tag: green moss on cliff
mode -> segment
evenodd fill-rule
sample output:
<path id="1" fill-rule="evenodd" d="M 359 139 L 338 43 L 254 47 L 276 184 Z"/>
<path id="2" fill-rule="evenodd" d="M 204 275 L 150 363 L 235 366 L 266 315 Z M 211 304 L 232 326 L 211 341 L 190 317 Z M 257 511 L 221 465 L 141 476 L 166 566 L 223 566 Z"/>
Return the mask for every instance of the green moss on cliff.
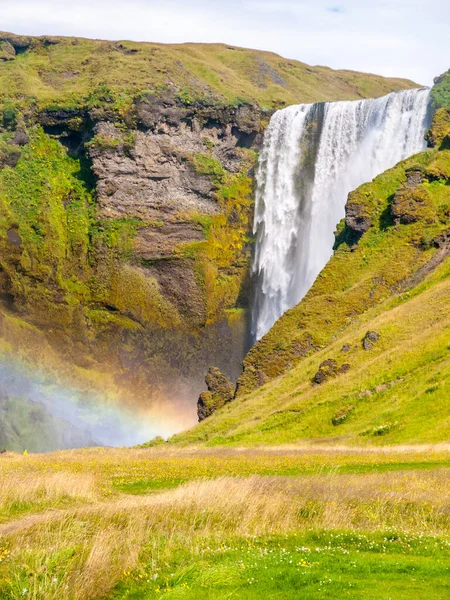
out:
<path id="1" fill-rule="evenodd" d="M 196 172 L 202 175 L 206 175 L 211 177 L 212 181 L 217 185 L 223 183 L 226 177 L 226 172 L 219 160 L 207 154 L 195 154 L 192 159 Z"/>
<path id="2" fill-rule="evenodd" d="M 0 174 L 0 265 L 9 278 L 10 293 L 21 297 L 27 302 L 38 295 L 43 298 L 32 308 L 42 311 L 70 312 L 70 307 L 62 305 L 64 295 L 72 304 L 78 301 L 77 286 L 73 286 L 73 277 L 88 269 L 89 232 L 91 217 L 92 198 L 82 182 L 78 177 L 80 169 L 79 162 L 69 158 L 60 144 L 48 138 L 39 127 L 32 133 L 30 143 L 25 147 L 15 168 L 5 167 Z"/>
<path id="3" fill-rule="evenodd" d="M 201 169 L 202 174 L 209 175 L 216 188 L 216 196 L 220 209 L 220 214 L 207 217 L 192 215 L 191 220 L 201 223 L 206 238 L 205 241 L 183 245 L 180 249 L 180 256 L 193 258 L 198 280 L 204 292 L 207 312 L 207 321 L 212 322 L 222 315 L 225 310 L 234 308 L 239 305 L 241 295 L 247 298 L 248 294 L 243 294 L 243 288 L 247 285 L 251 246 L 250 234 L 253 203 L 253 181 L 249 175 L 249 169 L 255 164 L 256 156 L 254 152 L 242 149 L 241 151 L 244 159 L 242 171 L 236 174 L 226 172 L 216 159 L 207 155 L 199 155 L 194 158 L 197 169 Z"/>
<path id="4" fill-rule="evenodd" d="M 94 198 L 81 178 L 81 165 L 79 160 L 69 157 L 63 147 L 38 127 L 30 132 L 30 141 L 23 149 L 16 168 L 5 167 L 0 173 L 0 262 L 4 291 L 15 297 L 17 305 L 40 322 L 46 322 L 69 331 L 83 327 L 80 310 L 82 306 L 96 305 L 96 311 L 85 315 L 105 313 L 104 322 L 110 320 L 108 307 L 113 306 L 137 321 L 173 325 L 177 320 L 176 311 L 161 299 L 156 282 L 147 281 L 136 272 L 119 268 L 132 254 L 135 236 L 142 223 L 137 219 L 97 220 Z M 103 321 L 97 317 L 93 324 Z"/>
<path id="5" fill-rule="evenodd" d="M 443 106 L 450 106 L 450 70 L 445 73 L 439 77 L 435 78 L 435 85 L 433 86 L 431 94 L 436 108 L 439 108 Z"/>
<path id="6" fill-rule="evenodd" d="M 156 324 L 161 327 L 174 327 L 183 325 L 175 307 L 165 300 L 155 279 L 146 275 L 144 270 L 130 265 L 122 265 L 120 269 L 116 269 L 112 277 L 108 298 L 109 302 L 122 314 L 130 316 L 141 324 Z"/>

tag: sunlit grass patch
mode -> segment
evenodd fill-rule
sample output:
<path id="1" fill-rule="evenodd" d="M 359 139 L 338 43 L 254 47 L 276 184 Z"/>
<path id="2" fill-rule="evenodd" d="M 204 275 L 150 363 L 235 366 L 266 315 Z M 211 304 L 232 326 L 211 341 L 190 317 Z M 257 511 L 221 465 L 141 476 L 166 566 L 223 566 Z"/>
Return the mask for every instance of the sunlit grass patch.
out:
<path id="1" fill-rule="evenodd" d="M 391 532 L 384 534 L 363 534 L 318 532 L 306 534 L 290 534 L 286 536 L 232 539 L 222 543 L 215 540 L 205 541 L 194 556 L 188 551 L 178 553 L 168 565 L 158 567 L 151 563 L 127 575 L 109 598 L 133 600 L 184 598 L 188 599 L 237 598 L 259 599 L 263 598 L 304 599 L 344 598 L 348 597 L 360 599 L 403 599 L 424 597 L 444 600 L 450 590 L 449 542 L 433 537 L 397 535 Z"/>

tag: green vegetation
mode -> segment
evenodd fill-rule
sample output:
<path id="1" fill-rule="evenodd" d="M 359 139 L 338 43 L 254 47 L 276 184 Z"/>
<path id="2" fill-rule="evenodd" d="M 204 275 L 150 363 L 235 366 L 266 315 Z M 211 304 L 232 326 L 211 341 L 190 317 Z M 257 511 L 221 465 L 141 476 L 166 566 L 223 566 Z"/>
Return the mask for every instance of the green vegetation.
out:
<path id="1" fill-rule="evenodd" d="M 264 597 L 272 598 L 316 600 L 350 597 L 356 600 L 383 599 L 408 600 L 413 595 L 444 600 L 450 592 L 448 581 L 449 571 L 447 563 L 449 548 L 445 541 L 431 537 L 398 535 L 390 532 L 385 535 L 317 532 L 308 535 L 294 534 L 227 541 L 207 542 L 194 554 L 184 551 L 177 552 L 169 564 L 156 569 L 152 561 L 131 573 L 110 597 L 119 600 L 140 600 L 181 598 L 191 600 L 234 597 L 258 600 Z"/>
<path id="2" fill-rule="evenodd" d="M 395 90 L 413 87 L 413 82 L 348 71 L 334 71 L 325 67 L 313 67 L 266 52 L 250 50 L 219 44 L 192 44 L 170 45 L 130 42 L 113 42 L 75 38 L 34 38 L 1 33 L 2 43 L 0 53 L 7 53 L 12 59 L 2 63 L 0 78 L 0 90 L 7 90 L 8 98 L 34 103 L 52 110 L 67 109 L 75 111 L 82 105 L 98 108 L 114 109 L 121 118 L 127 120 L 134 95 L 148 91 L 160 93 L 167 89 L 169 83 L 176 88 L 178 100 L 187 106 L 213 98 L 225 104 L 257 103 L 269 109 L 288 104 L 326 100 L 352 99 L 378 96 Z"/>
<path id="3" fill-rule="evenodd" d="M 240 597 L 251 599 L 270 597 L 323 599 L 342 597 L 404 600 L 412 594 L 443 600 L 449 592 L 449 449 L 429 446 L 365 451 L 319 446 L 243 450 L 194 448 L 181 449 L 158 443 L 149 449 L 89 449 L 42 455 L 3 454 L 0 464 L 0 596 L 6 600 L 23 598 L 95 600 Z"/>
<path id="4" fill-rule="evenodd" d="M 181 246 L 179 251 L 182 256 L 194 259 L 197 278 L 204 292 L 208 323 L 212 322 L 226 310 L 238 308 L 242 298 L 248 299 L 248 282 L 251 247 L 251 240 L 249 236 L 254 200 L 252 179 L 249 175 L 249 170 L 256 164 L 256 153 L 250 150 L 240 149 L 243 161 L 241 173 L 233 174 L 225 171 L 218 160 L 207 154 L 195 155 L 192 160 L 197 171 L 210 177 L 216 189 L 215 193 L 221 213 L 211 216 L 190 215 L 192 220 L 201 224 L 206 240 Z"/>
<path id="5" fill-rule="evenodd" d="M 56 319 L 64 321 L 65 317 L 56 313 L 65 310 L 69 311 L 86 295 L 86 287 L 73 274 L 82 270 L 88 270 L 88 257 L 92 199 L 84 184 L 78 177 L 80 170 L 79 162 L 68 157 L 60 144 L 50 139 L 38 128 L 33 134 L 30 142 L 23 150 L 15 168 L 4 168 L 0 173 L 0 255 L 1 267 L 9 279 L 9 293 L 20 293 L 32 310 L 51 311 Z M 56 301 L 56 296 L 62 292 L 67 299 L 66 308 Z"/>
<path id="6" fill-rule="evenodd" d="M 444 106 L 450 106 L 450 70 L 435 79 L 435 84 L 432 89 L 432 97 L 437 108 Z"/>
<path id="7" fill-rule="evenodd" d="M 82 165 L 80 160 L 69 157 L 63 147 L 37 127 L 30 131 L 30 141 L 22 150 L 15 168 L 4 168 L 0 173 L 0 263 L 6 280 L 4 286 L 9 293 L 20 296 L 25 303 L 29 315 L 69 326 L 78 305 L 98 302 L 111 303 L 111 285 L 108 281 L 114 272 L 114 265 L 130 256 L 135 235 L 141 223 L 132 219 L 110 220 L 97 220 L 93 196 L 82 177 Z M 102 273 L 96 269 L 97 252 L 102 254 Z M 109 273 L 104 273 L 105 265 Z"/>

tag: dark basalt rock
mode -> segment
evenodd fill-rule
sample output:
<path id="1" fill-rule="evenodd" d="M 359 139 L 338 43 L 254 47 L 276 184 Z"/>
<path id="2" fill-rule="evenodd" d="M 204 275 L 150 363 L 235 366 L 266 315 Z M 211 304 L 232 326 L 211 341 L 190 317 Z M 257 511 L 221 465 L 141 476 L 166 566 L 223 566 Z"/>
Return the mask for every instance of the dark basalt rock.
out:
<path id="1" fill-rule="evenodd" d="M 197 410 L 199 422 L 201 422 L 227 403 L 231 402 L 234 398 L 235 387 L 217 367 L 211 367 L 206 375 L 205 380 L 208 390 L 200 395 L 197 405 Z"/>
<path id="2" fill-rule="evenodd" d="M 17 164 L 21 155 L 20 148 L 11 147 L 11 150 L 5 154 L 0 154 L 0 170 L 6 166 L 14 168 Z"/>
<path id="3" fill-rule="evenodd" d="M 319 385 L 329 378 L 336 375 L 338 370 L 338 366 L 337 362 L 333 359 L 328 359 L 319 365 L 319 370 L 315 375 L 313 379 L 313 384 Z"/>
<path id="4" fill-rule="evenodd" d="M 372 224 L 372 220 L 366 215 L 366 207 L 358 203 L 351 201 L 351 196 L 350 194 L 346 207 L 346 214 L 345 221 L 346 227 L 350 234 L 349 239 L 352 243 L 357 243 L 364 233 L 368 231 Z"/>
<path id="5" fill-rule="evenodd" d="M 319 365 L 319 370 L 315 375 L 313 379 L 313 385 L 319 385 L 328 379 L 347 372 L 349 371 L 351 367 L 347 362 L 339 367 L 337 361 L 333 359 L 328 359 Z"/>
<path id="6" fill-rule="evenodd" d="M 424 167 L 418 166 L 406 170 L 406 174 L 407 180 L 406 185 L 409 187 L 415 187 L 422 183 L 426 180 Z"/>
<path id="7" fill-rule="evenodd" d="M 21 51 L 26 50 L 30 46 L 33 41 L 31 37 L 12 34 L 6 33 L 0 33 L 0 42 L 8 43 L 12 46 L 15 51 Z"/>
<path id="8" fill-rule="evenodd" d="M 433 241 L 433 244 L 435 248 L 440 249 L 450 249 L 450 230 L 449 230 L 436 237 Z"/>
<path id="9" fill-rule="evenodd" d="M 425 173 L 420 169 L 414 169 L 406 172 L 407 182 L 400 187 L 396 193 L 392 201 L 391 210 L 395 224 L 411 224 L 419 221 L 423 221 L 431 223 L 435 220 L 436 214 L 434 203 L 427 189 L 422 184 L 425 179 Z"/>
<path id="10" fill-rule="evenodd" d="M 364 350 L 368 351 L 372 349 L 374 344 L 378 341 L 380 337 L 379 333 L 378 333 L 374 331 L 368 331 L 365 335 L 362 342 Z"/>
<path id="11" fill-rule="evenodd" d="M 18 146 L 23 146 L 27 144 L 29 140 L 29 136 L 27 134 L 24 130 L 18 129 L 15 133 L 15 134 L 10 143 L 13 145 Z"/>
<path id="12" fill-rule="evenodd" d="M 15 228 L 10 228 L 7 232 L 7 238 L 9 242 L 9 243 L 18 248 L 22 247 L 22 240 L 20 235 L 17 229 Z"/>

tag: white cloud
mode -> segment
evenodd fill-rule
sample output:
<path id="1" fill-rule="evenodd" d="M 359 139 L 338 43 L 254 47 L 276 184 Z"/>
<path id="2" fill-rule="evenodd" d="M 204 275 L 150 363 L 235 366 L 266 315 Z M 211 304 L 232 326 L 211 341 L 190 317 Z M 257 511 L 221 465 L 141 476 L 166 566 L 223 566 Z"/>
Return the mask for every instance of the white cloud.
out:
<path id="1" fill-rule="evenodd" d="M 450 3 L 446 0 L 375 0 L 369 2 L 360 0 L 219 0 L 112 0 L 18 0 L 12 3 L 0 2 L 0 20 L 2 29 L 20 33 L 74 35 L 111 39 L 128 39 L 175 43 L 184 41 L 219 42 L 269 50 L 304 62 L 412 78 L 418 82 L 430 84 L 433 77 L 450 67 Z"/>

